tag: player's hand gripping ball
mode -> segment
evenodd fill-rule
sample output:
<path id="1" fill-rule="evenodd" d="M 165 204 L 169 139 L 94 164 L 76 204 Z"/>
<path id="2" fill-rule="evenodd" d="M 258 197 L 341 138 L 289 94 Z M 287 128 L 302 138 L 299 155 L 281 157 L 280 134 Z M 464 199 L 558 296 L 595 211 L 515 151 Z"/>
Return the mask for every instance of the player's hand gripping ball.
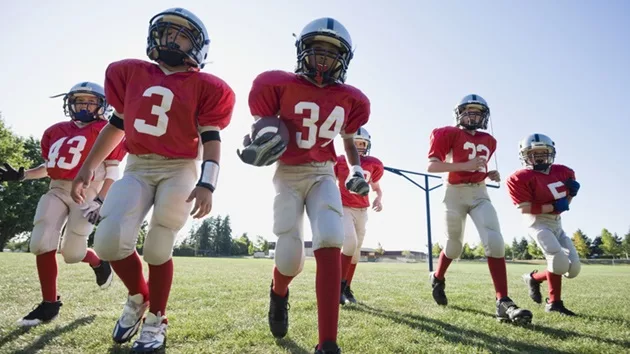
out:
<path id="1" fill-rule="evenodd" d="M 282 120 L 276 117 L 266 117 L 258 119 L 253 125 L 251 133 L 245 136 L 243 142 L 244 149 L 241 151 L 237 149 L 237 154 L 244 163 L 256 166 L 267 166 L 272 164 L 278 160 L 286 150 L 289 142 L 289 132 Z"/>

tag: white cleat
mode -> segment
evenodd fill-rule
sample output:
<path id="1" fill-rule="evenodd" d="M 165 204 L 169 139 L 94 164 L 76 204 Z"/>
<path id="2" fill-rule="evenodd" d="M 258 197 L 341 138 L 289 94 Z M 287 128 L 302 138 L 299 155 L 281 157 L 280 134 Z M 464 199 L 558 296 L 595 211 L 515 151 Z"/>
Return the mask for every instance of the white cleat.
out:
<path id="1" fill-rule="evenodd" d="M 141 330 L 139 338 L 135 341 L 132 347 L 132 351 L 142 353 L 159 351 L 159 350 L 163 349 L 166 341 L 166 337 L 167 323 L 165 322 L 166 316 L 161 316 L 160 312 L 156 315 L 150 312 L 148 312 Z"/>
<path id="2" fill-rule="evenodd" d="M 124 343 L 129 341 L 137 332 L 141 324 L 141 320 L 149 305 L 148 301 L 145 302 L 142 294 L 136 294 L 132 296 L 130 294 L 126 303 L 123 309 L 123 312 L 117 322 L 112 335 L 113 340 L 118 343 Z"/>

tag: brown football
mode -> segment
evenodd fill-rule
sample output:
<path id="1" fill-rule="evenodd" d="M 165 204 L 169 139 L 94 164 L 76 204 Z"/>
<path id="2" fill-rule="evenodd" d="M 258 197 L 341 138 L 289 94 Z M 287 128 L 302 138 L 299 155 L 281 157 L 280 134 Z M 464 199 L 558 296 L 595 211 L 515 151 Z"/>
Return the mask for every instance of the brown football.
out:
<path id="1" fill-rule="evenodd" d="M 261 136 L 266 133 L 279 134 L 283 141 L 288 144 L 289 140 L 289 134 L 288 129 L 284 123 L 280 118 L 276 117 L 265 117 L 258 119 L 253 125 L 252 123 L 251 132 L 249 136 L 252 142 L 257 138 Z"/>

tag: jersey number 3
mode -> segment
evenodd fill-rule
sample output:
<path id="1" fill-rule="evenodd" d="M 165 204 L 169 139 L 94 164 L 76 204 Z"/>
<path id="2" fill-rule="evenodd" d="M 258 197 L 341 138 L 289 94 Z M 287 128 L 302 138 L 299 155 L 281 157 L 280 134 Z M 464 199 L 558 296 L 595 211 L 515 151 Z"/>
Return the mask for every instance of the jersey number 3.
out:
<path id="1" fill-rule="evenodd" d="M 174 94 L 170 89 L 160 86 L 153 86 L 146 89 L 143 94 L 144 97 L 150 97 L 154 95 L 161 96 L 161 100 L 160 105 L 152 105 L 150 113 L 158 117 L 156 125 L 147 124 L 146 119 L 139 118 L 135 118 L 134 123 L 134 127 L 138 132 L 158 137 L 162 136 L 166 133 L 169 119 L 167 112 L 169 112 L 174 98 Z"/>
<path id="2" fill-rule="evenodd" d="M 70 147 L 67 152 L 72 155 L 71 160 L 68 162 L 65 156 L 58 157 L 62 146 L 68 137 L 61 138 L 52 144 L 48 156 L 48 161 L 46 165 L 47 168 L 54 168 L 56 167 L 67 170 L 71 170 L 77 166 L 81 159 L 82 152 L 84 149 L 87 141 L 86 137 L 77 135 L 67 140 L 67 143 Z"/>
<path id="3" fill-rule="evenodd" d="M 336 106 L 319 128 L 317 124 L 320 118 L 320 108 L 316 103 L 310 102 L 299 102 L 295 107 L 295 114 L 303 115 L 306 110 L 310 110 L 310 116 L 302 120 L 303 127 L 308 129 L 305 140 L 301 131 L 296 133 L 296 139 L 298 147 L 305 149 L 310 149 L 315 146 L 318 138 L 327 139 L 321 146 L 322 147 L 329 145 L 340 132 L 342 127 L 345 115 L 344 107 Z"/>

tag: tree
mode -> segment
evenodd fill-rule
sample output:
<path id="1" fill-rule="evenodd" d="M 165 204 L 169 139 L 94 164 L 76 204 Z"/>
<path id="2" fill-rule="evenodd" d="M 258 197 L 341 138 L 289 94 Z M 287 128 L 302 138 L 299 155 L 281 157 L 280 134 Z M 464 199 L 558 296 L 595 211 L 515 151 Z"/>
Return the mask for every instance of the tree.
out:
<path id="1" fill-rule="evenodd" d="M 573 234 L 572 239 L 573 243 L 575 247 L 580 258 L 587 258 L 590 252 L 590 250 L 587 243 L 587 238 L 585 234 L 579 229 Z"/>
<path id="2" fill-rule="evenodd" d="M 409 250 L 405 250 L 401 252 L 401 255 L 407 258 L 410 258 L 411 256 L 411 251 Z"/>
<path id="3" fill-rule="evenodd" d="M 259 235 L 258 234 L 256 244 L 254 248 L 254 252 L 261 252 L 268 253 L 269 249 L 269 243 L 266 239 Z"/>
<path id="4" fill-rule="evenodd" d="M 379 241 L 377 244 L 377 248 L 375 249 L 375 253 L 379 255 L 383 255 L 385 251 L 384 250 L 381 244 L 380 243 Z"/>
<path id="5" fill-rule="evenodd" d="M 18 182 L 0 183 L 0 253 L 10 239 L 16 236 L 32 230 L 33 220 L 39 199 L 48 189 L 49 179 L 43 179 Z M 23 139 L 12 133 L 5 123 L 0 113 L 0 163 L 9 163 L 16 168 L 22 167 L 29 168 L 43 163 L 39 142 L 33 138 Z"/>
<path id="6" fill-rule="evenodd" d="M 602 256 L 603 252 L 601 248 L 602 242 L 602 240 L 601 236 L 596 236 L 593 240 L 590 246 L 590 250 L 589 257 L 597 257 Z"/>
<path id="7" fill-rule="evenodd" d="M 435 243 L 432 247 L 432 253 L 433 257 L 439 257 L 440 254 L 442 250 L 442 247 L 438 244 L 440 243 Z"/>
<path id="8" fill-rule="evenodd" d="M 485 249 L 483 246 L 483 244 L 479 244 L 474 248 L 473 253 L 474 258 L 482 258 L 486 257 L 485 250 Z"/>
<path id="9" fill-rule="evenodd" d="M 625 254 L 626 258 L 626 259 L 630 259 L 629 257 L 630 251 L 630 230 L 628 233 L 624 235 L 624 238 L 621 244 L 621 249 L 624 254 Z"/>
<path id="10" fill-rule="evenodd" d="M 460 259 L 474 259 L 474 255 L 472 250 L 468 244 L 469 243 L 465 243 L 463 247 L 463 250 L 461 256 L 460 254 Z"/>
<path id="11" fill-rule="evenodd" d="M 617 242 L 617 238 L 611 234 L 605 227 L 602 231 L 601 236 L 602 243 L 601 248 L 605 255 L 613 257 L 619 254 L 621 250 L 620 251 L 620 246 Z"/>
<path id="12" fill-rule="evenodd" d="M 534 259 L 543 259 L 544 257 L 543 251 L 541 249 L 533 239 L 528 244 L 528 252 L 530 256 Z"/>
<path id="13" fill-rule="evenodd" d="M 518 239 L 514 238 L 512 244 L 511 250 L 512 250 L 513 259 L 520 259 L 522 255 L 523 251 L 520 244 L 517 240 Z"/>
<path id="14" fill-rule="evenodd" d="M 145 242 L 147 233 L 148 233 L 148 222 L 144 219 L 140 227 L 138 235 L 136 244 L 136 248 L 140 254 L 142 254 L 144 242 Z"/>
<path id="15" fill-rule="evenodd" d="M 507 259 L 513 259 L 513 253 L 512 248 L 509 244 L 505 244 L 505 255 Z"/>

